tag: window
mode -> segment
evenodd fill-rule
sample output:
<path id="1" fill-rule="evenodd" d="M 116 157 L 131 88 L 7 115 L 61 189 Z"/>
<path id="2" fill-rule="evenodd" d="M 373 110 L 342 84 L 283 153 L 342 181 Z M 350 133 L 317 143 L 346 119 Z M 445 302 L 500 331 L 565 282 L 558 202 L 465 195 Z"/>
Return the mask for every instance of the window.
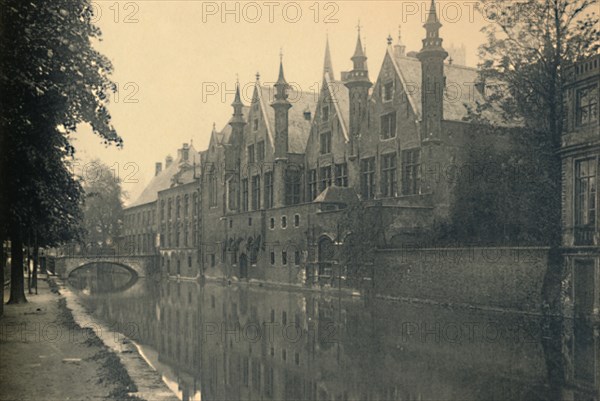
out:
<path id="1" fill-rule="evenodd" d="M 194 192 L 193 195 L 193 207 L 192 205 L 193 210 L 193 214 L 195 217 L 198 213 L 198 196 L 197 192 Z"/>
<path id="2" fill-rule="evenodd" d="M 254 145 L 249 145 L 248 148 L 248 164 L 254 163 L 255 161 L 255 154 Z"/>
<path id="3" fill-rule="evenodd" d="M 188 267 L 191 268 L 192 266 L 192 257 L 190 256 L 188 256 Z"/>
<path id="4" fill-rule="evenodd" d="M 576 161 L 575 172 L 576 176 L 575 191 L 575 225 L 580 227 L 584 226 L 591 227 L 595 227 L 596 219 L 596 158 L 582 160 Z"/>
<path id="5" fill-rule="evenodd" d="M 301 195 L 300 193 L 301 189 L 301 185 L 300 172 L 294 169 L 290 169 L 286 171 L 285 191 L 286 201 L 286 205 L 292 205 L 299 204 L 301 199 Z"/>
<path id="6" fill-rule="evenodd" d="M 210 170 L 209 177 L 209 202 L 211 207 L 217 206 L 217 177 L 216 172 L 214 167 Z"/>
<path id="7" fill-rule="evenodd" d="M 165 204 L 164 200 L 161 200 L 160 205 L 160 220 L 163 221 L 164 221 L 165 215 Z"/>
<path id="8" fill-rule="evenodd" d="M 281 227 L 285 229 L 286 227 L 287 229 L 287 218 L 286 216 L 282 216 L 281 219 Z"/>
<path id="9" fill-rule="evenodd" d="M 261 141 L 257 143 L 257 155 L 256 155 L 258 162 L 262 162 L 264 160 L 265 156 L 265 142 L 263 141 Z"/>
<path id="10" fill-rule="evenodd" d="M 331 174 L 332 170 L 330 165 L 325 167 L 321 167 L 320 172 L 320 189 L 321 193 L 324 190 L 328 187 L 332 185 L 332 178 Z"/>
<path id="11" fill-rule="evenodd" d="M 294 263 L 296 266 L 300 265 L 301 261 L 301 255 L 299 250 L 296 250 L 294 253 Z"/>
<path id="12" fill-rule="evenodd" d="M 323 154 L 327 154 L 331 153 L 331 132 L 325 132 L 320 134 L 320 153 Z"/>
<path id="13" fill-rule="evenodd" d="M 381 135 L 382 139 L 387 139 L 396 137 L 396 111 L 388 114 L 381 116 Z"/>
<path id="14" fill-rule="evenodd" d="M 300 215 L 296 214 L 294 217 L 294 225 L 295 227 L 299 227 L 300 223 Z"/>
<path id="15" fill-rule="evenodd" d="M 215 254 L 211 254 L 210 257 L 210 263 L 211 267 L 214 267 L 216 264 L 216 259 Z"/>
<path id="16" fill-rule="evenodd" d="M 242 179 L 242 211 L 248 211 L 248 202 L 249 198 L 248 187 L 248 179 Z"/>
<path id="17" fill-rule="evenodd" d="M 184 199 L 184 216 L 187 217 L 188 217 L 189 213 L 189 195 L 187 194 L 185 194 Z"/>
<path id="18" fill-rule="evenodd" d="M 282 263 L 283 265 L 287 265 L 287 253 L 286 251 L 282 251 Z"/>
<path id="19" fill-rule="evenodd" d="M 181 201 L 179 195 L 176 199 L 176 218 L 179 219 L 181 215 Z"/>
<path id="20" fill-rule="evenodd" d="M 348 187 L 348 173 L 347 166 L 346 162 L 341 164 L 336 164 L 335 167 L 335 185 L 341 187 Z"/>
<path id="21" fill-rule="evenodd" d="M 188 228 L 188 224 L 184 224 L 184 243 L 184 247 L 188 247 L 189 246 L 189 242 L 188 238 L 189 234 Z"/>
<path id="22" fill-rule="evenodd" d="M 228 189 L 227 196 L 228 206 L 229 210 L 236 210 L 237 208 L 237 198 L 236 187 L 237 187 L 235 179 L 231 179 L 227 181 L 227 191 Z"/>
<path id="23" fill-rule="evenodd" d="M 253 121 L 253 130 L 256 131 L 258 130 L 259 122 L 258 118 L 255 118 Z"/>
<path id="24" fill-rule="evenodd" d="M 365 159 L 361 160 L 360 164 L 361 174 L 361 191 L 363 199 L 374 199 L 375 177 L 375 157 Z"/>
<path id="25" fill-rule="evenodd" d="M 316 169 L 313 169 L 309 171 L 309 200 L 312 201 L 316 198 L 318 194 L 317 189 L 317 173 Z"/>
<path id="26" fill-rule="evenodd" d="M 321 111 L 322 111 L 321 115 L 323 123 L 329 121 L 329 114 L 330 108 L 329 110 L 329 105 L 323 105 Z"/>
<path id="27" fill-rule="evenodd" d="M 276 252 L 272 251 L 270 253 L 270 261 L 271 265 L 274 265 L 275 263 L 275 253 Z"/>
<path id="28" fill-rule="evenodd" d="M 248 226 L 252 226 L 252 219 L 250 216 L 248 219 Z"/>
<path id="29" fill-rule="evenodd" d="M 392 82 L 388 82 L 383 85 L 383 89 L 382 98 L 383 101 L 390 101 L 393 99 L 393 95 L 394 83 Z"/>
<path id="30" fill-rule="evenodd" d="M 274 229 L 275 227 L 275 220 L 274 218 L 270 218 L 270 229 Z"/>
<path id="31" fill-rule="evenodd" d="M 414 195 L 420 193 L 420 180 L 419 176 L 420 162 L 420 153 L 418 149 L 413 150 L 406 150 L 402 152 L 402 195 Z"/>
<path id="32" fill-rule="evenodd" d="M 266 172 L 264 175 L 265 186 L 264 203 L 264 207 L 268 209 L 273 207 L 274 199 L 273 200 L 274 195 L 273 190 L 273 173 L 271 172 Z"/>
<path id="33" fill-rule="evenodd" d="M 397 172 L 396 153 L 382 155 L 381 160 L 381 192 L 383 196 L 390 197 L 397 195 Z"/>
<path id="34" fill-rule="evenodd" d="M 253 210 L 260 210 L 261 206 L 261 190 L 260 183 L 261 185 L 260 175 L 257 175 L 252 177 L 252 206 Z"/>
<path id="35" fill-rule="evenodd" d="M 597 84 L 577 90 L 577 105 L 576 107 L 577 125 L 582 126 L 599 121 L 598 120 L 598 112 L 599 92 Z"/>

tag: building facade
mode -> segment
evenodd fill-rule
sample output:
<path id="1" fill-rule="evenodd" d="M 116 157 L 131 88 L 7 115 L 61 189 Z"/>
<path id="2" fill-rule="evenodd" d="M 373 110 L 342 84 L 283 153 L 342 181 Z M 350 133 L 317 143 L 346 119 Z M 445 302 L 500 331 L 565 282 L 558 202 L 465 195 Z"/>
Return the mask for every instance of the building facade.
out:
<path id="1" fill-rule="evenodd" d="M 371 82 L 366 53 L 358 33 L 351 69 L 336 79 L 328 42 L 326 46 L 320 96 L 295 90 L 287 84 L 282 61 L 274 88 L 263 86 L 257 73 L 250 106 L 243 105 L 238 84 L 231 118 L 222 130 L 213 129 L 208 148 L 198 154 L 200 172 L 181 184 L 173 180 L 178 169 L 161 172 L 141 197 L 127 212 L 134 214 L 141 207 L 155 210 L 154 232 L 160 240 L 158 246 L 165 271 L 172 275 L 193 276 L 195 271 L 208 278 L 270 281 L 279 283 L 340 285 L 350 276 L 339 255 L 356 232 L 344 223 L 356 203 L 370 213 L 363 224 L 382 226 L 376 240 L 383 246 L 397 245 L 403 241 L 417 238 L 447 218 L 453 199 L 453 182 L 445 177 L 445 170 L 463 162 L 468 151 L 479 143 L 494 144 L 501 139 L 481 133 L 480 127 L 468 118 L 471 110 L 486 102 L 484 87 L 479 81 L 477 70 L 448 62 L 440 32 L 441 26 L 433 6 L 424 25 L 425 37 L 421 51 L 408 53 L 400 40 L 395 44 L 390 36 L 378 76 Z M 168 215 L 178 200 L 198 195 L 197 216 L 181 226 L 173 216 L 163 219 L 163 207 Z M 484 110 L 484 118 L 504 128 L 499 110 L 489 107 Z M 189 241 L 179 239 L 188 223 L 197 228 L 198 234 Z M 175 254 L 178 265 L 174 269 L 172 258 Z M 132 228 L 131 235 L 142 235 Z"/>
<path id="2" fill-rule="evenodd" d="M 598 202 L 598 179 L 600 148 L 599 92 L 600 84 L 600 54 L 575 64 L 566 72 L 567 76 L 564 92 L 564 101 L 565 115 L 561 145 L 562 173 L 562 207 L 563 245 L 565 249 L 565 262 L 569 279 L 565 289 L 567 307 L 576 315 L 600 314 L 599 290 L 600 286 L 599 260 L 598 253 L 600 249 L 600 232 L 597 214 Z"/>

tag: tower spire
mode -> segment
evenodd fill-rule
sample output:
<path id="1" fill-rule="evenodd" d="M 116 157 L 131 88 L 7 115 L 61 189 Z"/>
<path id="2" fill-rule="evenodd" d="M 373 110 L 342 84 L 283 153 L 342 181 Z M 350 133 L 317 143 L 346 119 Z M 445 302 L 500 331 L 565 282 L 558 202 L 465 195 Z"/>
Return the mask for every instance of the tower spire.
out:
<path id="1" fill-rule="evenodd" d="M 330 51 L 329 39 L 327 34 L 324 61 L 323 75 L 324 75 L 328 73 L 330 78 L 333 80 L 335 80 Z"/>
<path id="2" fill-rule="evenodd" d="M 275 101 L 282 101 L 287 102 L 287 97 L 288 97 L 287 93 L 288 85 L 287 81 L 285 79 L 283 65 L 283 53 L 284 52 L 280 51 L 280 59 L 279 74 L 278 79 L 274 86 L 276 90 L 275 97 Z"/>

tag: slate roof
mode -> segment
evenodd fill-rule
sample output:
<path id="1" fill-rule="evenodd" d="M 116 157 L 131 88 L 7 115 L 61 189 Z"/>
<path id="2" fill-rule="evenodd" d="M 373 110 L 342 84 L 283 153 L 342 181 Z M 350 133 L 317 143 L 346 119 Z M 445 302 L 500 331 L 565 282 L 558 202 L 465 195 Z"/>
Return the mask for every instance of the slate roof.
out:
<path id="1" fill-rule="evenodd" d="M 154 176 L 137 199 L 126 208 L 130 208 L 150 203 L 156 201 L 158 197 L 158 193 L 173 186 L 175 178 L 179 184 L 186 184 L 192 182 L 194 178 L 193 164 L 196 163 L 196 170 L 200 165 L 200 155 L 190 143 L 189 148 L 190 161 L 182 165 L 185 168 L 179 168 L 182 161 L 180 155 L 174 160 L 169 167 L 162 170 L 159 174 Z"/>
<path id="2" fill-rule="evenodd" d="M 292 105 L 288 114 L 289 123 L 288 128 L 288 149 L 289 153 L 304 153 L 306 148 L 311 126 L 311 121 L 305 119 L 304 115 L 304 111 L 308 109 L 314 116 L 317 100 L 314 93 L 298 91 L 288 88 L 288 100 Z M 259 96 L 262 106 L 267 118 L 267 128 L 271 140 L 271 144 L 274 144 L 275 124 L 275 112 L 271 105 L 274 99 L 274 88 L 265 86 L 260 86 Z"/>
<path id="3" fill-rule="evenodd" d="M 469 109 L 476 110 L 478 104 L 482 105 L 489 103 L 478 90 L 473 87 L 478 80 L 478 70 L 475 68 L 457 65 L 444 64 L 444 71 L 447 91 L 444 97 L 444 120 L 455 121 L 466 121 Z M 422 116 L 421 89 L 421 64 L 418 58 L 394 55 L 393 51 L 388 48 L 388 54 L 391 58 L 407 92 L 408 99 L 420 120 Z M 500 125 L 509 125 L 503 117 L 501 109 L 496 106 L 483 111 L 482 116 L 491 122 Z"/>

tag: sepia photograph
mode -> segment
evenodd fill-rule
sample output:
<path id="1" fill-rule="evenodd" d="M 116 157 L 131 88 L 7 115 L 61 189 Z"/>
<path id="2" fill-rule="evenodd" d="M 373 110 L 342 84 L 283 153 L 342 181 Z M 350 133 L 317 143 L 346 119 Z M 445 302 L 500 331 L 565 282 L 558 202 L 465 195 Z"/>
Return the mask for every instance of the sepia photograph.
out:
<path id="1" fill-rule="evenodd" d="M 600 0 L 0 0 L 0 401 L 600 401 L 600 77 Z"/>

